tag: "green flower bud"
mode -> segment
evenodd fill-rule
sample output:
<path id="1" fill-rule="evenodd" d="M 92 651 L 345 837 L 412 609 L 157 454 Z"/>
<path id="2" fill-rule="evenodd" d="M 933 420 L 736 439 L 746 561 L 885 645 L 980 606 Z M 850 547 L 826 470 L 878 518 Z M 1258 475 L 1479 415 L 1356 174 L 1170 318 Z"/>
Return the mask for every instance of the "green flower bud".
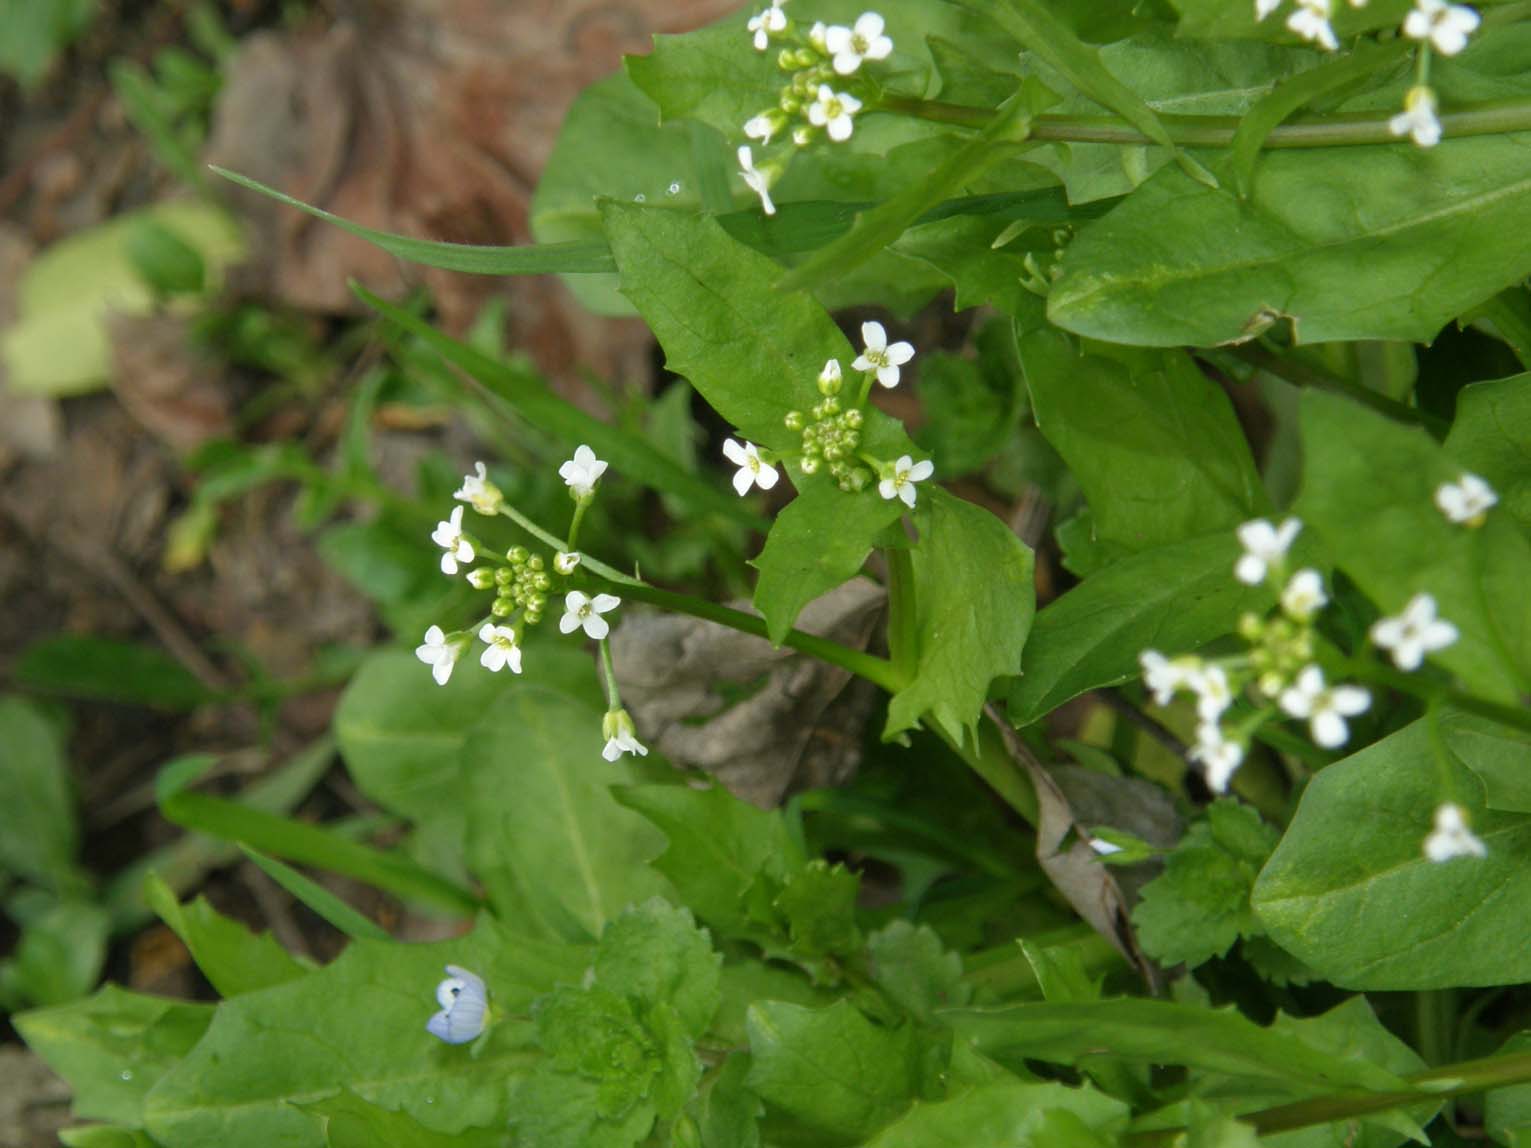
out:
<path id="1" fill-rule="evenodd" d="M 541 571 L 544 566 L 543 558 L 539 555 L 533 555 L 529 557 L 527 564 L 528 568 L 533 571 Z"/>
<path id="2" fill-rule="evenodd" d="M 525 563 L 528 557 L 528 552 L 525 547 L 517 545 L 508 550 L 506 556 L 508 561 L 514 565 L 521 565 Z"/>
<path id="3" fill-rule="evenodd" d="M 853 408 L 845 412 L 843 417 L 846 426 L 853 428 L 858 428 L 862 425 L 864 416 L 861 408 Z"/>
<path id="4" fill-rule="evenodd" d="M 468 573 L 467 578 L 468 583 L 476 590 L 487 590 L 494 586 L 496 582 L 497 571 L 488 567 L 478 567 Z"/>
<path id="5" fill-rule="evenodd" d="M 794 410 L 788 412 L 784 419 L 784 424 L 788 430 L 799 431 L 803 429 L 805 422 L 802 412 Z"/>
<path id="6" fill-rule="evenodd" d="M 516 606 L 513 602 L 508 601 L 502 598 L 497 598 L 491 606 L 491 612 L 493 616 L 502 618 L 508 617 L 515 612 Z"/>
<path id="7" fill-rule="evenodd" d="M 806 475 L 813 475 L 819 470 L 820 464 L 817 458 L 810 456 L 805 456 L 801 461 L 800 466 L 802 473 Z"/>

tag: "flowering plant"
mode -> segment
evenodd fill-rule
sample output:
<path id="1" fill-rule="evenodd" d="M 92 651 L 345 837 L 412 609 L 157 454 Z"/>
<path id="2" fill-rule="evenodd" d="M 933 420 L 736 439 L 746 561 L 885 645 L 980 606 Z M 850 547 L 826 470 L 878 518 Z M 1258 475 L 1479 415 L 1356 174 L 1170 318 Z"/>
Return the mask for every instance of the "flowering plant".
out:
<path id="1" fill-rule="evenodd" d="M 1523 983 L 1531 981 L 1531 270 L 1531 5 L 1420 0 L 992 0 L 849 7 L 835 0 L 775 0 L 708 29 L 665 37 L 575 104 L 537 194 L 535 247 L 468 249 L 332 221 L 409 260 L 491 274 L 559 274 L 593 311 L 642 316 L 685 386 L 646 409 L 680 421 L 674 450 L 564 403 L 499 359 L 362 290 L 406 346 L 441 358 L 538 429 L 526 461 L 489 453 L 410 509 L 429 590 L 386 600 L 403 648 L 372 657 L 347 688 L 335 732 L 357 788 L 414 829 L 393 852 L 188 791 L 191 770 L 168 769 L 160 803 L 171 820 L 240 840 L 355 942 L 322 970 L 172 897 L 163 912 L 224 998 L 216 1007 L 119 993 L 18 1017 L 20 1032 L 76 1086 L 76 1110 L 133 1143 L 595 1145 L 1109 1145 L 1400 1144 L 1413 1135 L 1531 1136 Z M 268 854 L 333 870 L 475 923 L 446 942 L 403 945 Z M 674 568 L 637 522 L 648 494 L 697 561 Z M 722 426 L 697 455 L 692 391 Z"/>

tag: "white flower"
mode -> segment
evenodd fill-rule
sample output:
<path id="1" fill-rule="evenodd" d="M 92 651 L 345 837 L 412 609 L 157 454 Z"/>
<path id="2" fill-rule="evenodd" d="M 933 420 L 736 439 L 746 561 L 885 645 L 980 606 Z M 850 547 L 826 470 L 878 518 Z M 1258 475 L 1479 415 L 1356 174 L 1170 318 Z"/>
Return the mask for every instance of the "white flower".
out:
<path id="1" fill-rule="evenodd" d="M 1444 483 L 1434 492 L 1434 501 L 1439 510 L 1453 523 L 1476 526 L 1481 524 L 1488 510 L 1498 503 L 1497 495 L 1485 480 L 1473 473 L 1463 473 L 1456 483 Z"/>
<path id="2" fill-rule="evenodd" d="M 1151 649 L 1141 652 L 1139 659 L 1145 685 L 1153 693 L 1155 702 L 1160 706 L 1169 706 L 1177 690 L 1189 687 L 1193 676 L 1200 673 L 1202 664 L 1199 658 L 1185 656 L 1169 659 L 1157 651 Z"/>
<path id="3" fill-rule="evenodd" d="M 1407 671 L 1418 670 L 1426 654 L 1449 646 L 1457 640 L 1459 632 L 1453 624 L 1437 617 L 1437 604 L 1429 593 L 1419 593 L 1412 598 L 1399 616 L 1382 618 L 1372 625 L 1370 636 L 1379 647 L 1390 650 L 1392 659 L 1398 668 Z"/>
<path id="4" fill-rule="evenodd" d="M 1236 533 L 1245 551 L 1235 566 L 1235 574 L 1239 581 L 1249 585 L 1258 585 L 1266 578 L 1268 567 L 1281 563 L 1301 528 L 1300 520 L 1288 518 L 1277 528 L 1265 519 L 1252 520 L 1238 527 Z"/>
<path id="5" fill-rule="evenodd" d="M 1469 36 L 1480 25 L 1480 17 L 1476 11 L 1466 6 L 1449 4 L 1444 0 L 1415 0 L 1415 8 L 1408 15 L 1403 26 L 1404 35 L 1417 40 L 1428 40 L 1442 55 L 1451 56 L 1457 54 L 1465 47 Z"/>
<path id="6" fill-rule="evenodd" d="M 432 1016 L 426 1026 L 428 1032 L 449 1044 L 463 1044 L 476 1039 L 484 1030 L 488 1012 L 488 998 L 485 983 L 473 973 L 454 965 L 446 965 L 447 978 L 437 985 L 436 996 L 441 1010 Z"/>
<path id="7" fill-rule="evenodd" d="M 1339 45 L 1330 23 L 1332 8 L 1331 0 L 1298 0 L 1298 7 L 1287 19 L 1287 26 L 1293 33 L 1330 51 L 1336 51 Z"/>
<path id="8" fill-rule="evenodd" d="M 909 455 L 903 455 L 895 462 L 892 477 L 884 478 L 879 482 L 879 492 L 882 498 L 890 500 L 896 497 L 901 499 L 908 507 L 913 508 L 916 502 L 916 490 L 914 484 L 930 477 L 933 473 L 933 464 L 929 459 L 915 463 Z"/>
<path id="9" fill-rule="evenodd" d="M 1309 620 L 1328 603 L 1322 577 L 1318 571 L 1313 569 L 1303 569 L 1293 575 L 1281 593 L 1281 607 L 1294 621 L 1305 622 Z"/>
<path id="10" fill-rule="evenodd" d="M 827 32 L 827 25 L 821 21 L 816 21 L 811 27 L 808 34 L 809 44 L 822 54 L 829 54 L 826 40 Z"/>
<path id="11" fill-rule="evenodd" d="M 787 19 L 780 6 L 787 0 L 773 0 L 771 7 L 753 16 L 747 23 L 747 28 L 753 35 L 753 45 L 757 51 L 764 51 L 768 48 L 770 35 L 786 29 Z"/>
<path id="12" fill-rule="evenodd" d="M 560 620 L 559 626 L 561 633 L 568 634 L 581 627 L 589 638 L 599 640 L 605 638 L 609 632 L 609 623 L 600 616 L 616 608 L 620 603 L 620 598 L 609 594 L 597 594 L 593 599 L 581 591 L 570 591 L 565 598 L 565 613 Z"/>
<path id="13" fill-rule="evenodd" d="M 485 463 L 481 461 L 475 463 L 476 474 L 464 476 L 462 487 L 452 496 L 459 501 L 470 503 L 478 513 L 485 515 L 495 515 L 503 502 L 503 495 L 497 486 L 488 480 Z"/>
<path id="14" fill-rule="evenodd" d="M 1262 21 L 1266 18 L 1280 6 L 1282 0 L 1255 0 L 1255 11 L 1257 21 Z"/>
<path id="15" fill-rule="evenodd" d="M 439 568 L 447 575 L 455 575 L 458 570 L 458 564 L 472 561 L 476 555 L 472 543 L 463 537 L 462 522 L 464 507 L 455 507 L 448 520 L 439 522 L 431 537 L 432 541 L 444 549 Z"/>
<path id="16" fill-rule="evenodd" d="M 1423 851 L 1426 857 L 1433 862 L 1442 862 L 1461 856 L 1483 857 L 1487 855 L 1487 849 L 1483 841 L 1471 832 L 1464 810 L 1458 805 L 1447 803 L 1437 806 L 1434 817 L 1434 829 L 1423 841 Z"/>
<path id="17" fill-rule="evenodd" d="M 1097 854 L 1101 856 L 1109 856 L 1123 851 L 1123 847 L 1098 837 L 1091 837 L 1087 839 L 1089 847 Z"/>
<path id="18" fill-rule="evenodd" d="M 1424 148 L 1434 147 L 1441 139 L 1442 129 L 1437 113 L 1437 105 L 1434 91 L 1429 86 L 1417 85 L 1410 88 L 1405 99 L 1405 111 L 1389 119 L 1389 132 L 1395 136 L 1409 135 L 1417 147 Z"/>
<path id="19" fill-rule="evenodd" d="M 857 19 L 853 28 L 831 26 L 825 30 L 824 39 L 827 50 L 834 56 L 833 65 L 835 72 L 841 75 L 849 75 L 855 72 L 864 60 L 881 60 L 890 55 L 893 49 L 893 41 L 883 34 L 885 20 L 877 12 L 866 12 Z"/>
<path id="20" fill-rule="evenodd" d="M 1225 671 L 1220 666 L 1206 666 L 1187 673 L 1186 684 L 1197 697 L 1197 712 L 1203 722 L 1215 723 L 1233 702 L 1233 694 Z"/>
<path id="21" fill-rule="evenodd" d="M 580 564 L 581 558 L 579 552 L 569 552 L 559 551 L 554 554 L 553 563 L 554 569 L 558 574 L 566 576 L 571 575 L 576 567 Z"/>
<path id="22" fill-rule="evenodd" d="M 485 623 L 478 632 L 479 639 L 487 644 L 480 658 L 481 665 L 493 673 L 507 666 L 516 674 L 522 673 L 522 652 L 517 642 L 515 631 L 510 627 Z"/>
<path id="23" fill-rule="evenodd" d="M 1202 763 L 1207 784 L 1216 793 L 1225 793 L 1233 774 L 1241 764 L 1245 753 L 1245 748 L 1242 743 L 1225 737 L 1220 727 L 1214 723 L 1204 723 L 1198 727 L 1196 744 L 1187 755 L 1192 759 Z"/>
<path id="24" fill-rule="evenodd" d="M 765 215 L 775 215 L 776 209 L 769 193 L 769 180 L 767 172 L 754 168 L 752 150 L 747 144 L 738 148 L 737 155 L 741 170 L 739 174 L 749 188 L 759 196 Z"/>
<path id="25" fill-rule="evenodd" d="M 607 469 L 607 462 L 598 459 L 590 446 L 581 444 L 576 450 L 572 459 L 566 461 L 560 466 L 559 473 L 575 497 L 581 499 L 589 497 L 593 492 L 596 484 Z"/>
<path id="26" fill-rule="evenodd" d="M 1369 692 L 1360 687 L 1345 685 L 1330 687 L 1326 685 L 1322 671 L 1317 665 L 1310 665 L 1300 672 L 1295 685 L 1281 693 L 1279 704 L 1290 716 L 1309 721 L 1311 737 L 1318 746 L 1331 749 L 1341 747 L 1348 739 L 1349 732 L 1345 718 L 1362 713 L 1369 708 L 1370 698 Z"/>
<path id="27" fill-rule="evenodd" d="M 775 133 L 784 125 L 779 116 L 769 113 L 755 116 L 745 122 L 743 129 L 747 138 L 757 140 L 763 145 L 767 144 Z"/>
<path id="28" fill-rule="evenodd" d="M 853 116 L 862 106 L 861 101 L 847 93 L 836 93 L 829 85 L 820 85 L 815 102 L 808 106 L 807 114 L 810 124 L 825 128 L 830 139 L 836 142 L 843 142 L 849 139 L 853 131 Z"/>
<path id="29" fill-rule="evenodd" d="M 614 761 L 624 753 L 639 756 L 647 756 L 648 750 L 637 738 L 633 723 L 625 708 L 607 712 L 603 720 L 603 736 L 607 739 L 601 756 L 608 761 Z"/>
<path id="30" fill-rule="evenodd" d="M 890 389 L 898 385 L 900 378 L 900 367 L 914 358 L 915 350 L 910 343 L 903 341 L 888 345 L 887 334 L 882 324 L 874 321 L 863 323 L 861 331 L 865 350 L 853 361 L 852 368 L 859 371 L 875 371 L 878 382 L 884 387 Z"/>
<path id="31" fill-rule="evenodd" d="M 732 481 L 736 492 L 741 496 L 745 495 L 754 484 L 764 491 L 768 491 L 776 485 L 779 475 L 775 468 L 760 459 L 757 446 L 748 442 L 742 444 L 731 438 L 724 440 L 722 448 L 725 457 L 739 468 Z"/>
<path id="32" fill-rule="evenodd" d="M 446 685 L 467 643 L 460 638 L 449 642 L 439 625 L 431 625 L 424 636 L 424 642 L 414 650 L 417 658 L 432 668 L 432 676 L 438 685 Z"/>

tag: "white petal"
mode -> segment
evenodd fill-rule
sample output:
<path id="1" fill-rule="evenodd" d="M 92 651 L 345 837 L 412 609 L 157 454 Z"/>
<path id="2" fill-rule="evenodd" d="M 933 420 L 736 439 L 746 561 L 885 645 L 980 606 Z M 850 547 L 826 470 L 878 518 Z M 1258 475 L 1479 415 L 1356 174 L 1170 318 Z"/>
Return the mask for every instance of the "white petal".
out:
<path id="1" fill-rule="evenodd" d="M 904 341 L 899 341 L 887 347 L 886 352 L 889 362 L 897 366 L 908 362 L 915 356 L 915 350 L 911 343 Z"/>
<path id="2" fill-rule="evenodd" d="M 438 685 L 446 685 L 455 667 L 455 658 L 446 657 L 437 661 L 432 668 L 432 676 Z"/>
<path id="3" fill-rule="evenodd" d="M 1266 561 L 1252 554 L 1244 554 L 1238 561 L 1235 568 L 1235 576 L 1240 582 L 1250 585 L 1257 585 L 1264 580 L 1267 568 Z"/>
<path id="4" fill-rule="evenodd" d="M 571 612 L 565 614 L 560 618 L 559 625 L 560 632 L 564 634 L 571 633 L 580 626 L 581 620 L 577 614 Z"/>
<path id="5" fill-rule="evenodd" d="M 838 97 L 844 110 L 847 114 L 847 118 L 856 113 L 863 107 L 862 102 L 857 98 L 846 93 L 840 93 Z"/>
<path id="6" fill-rule="evenodd" d="M 458 565 L 457 560 L 451 551 L 442 555 L 440 562 L 440 568 L 443 573 L 447 575 L 452 576 L 456 574 L 458 570 Z"/>
<path id="7" fill-rule="evenodd" d="M 833 69 L 838 75 L 846 76 L 854 74 L 862 63 L 862 56 L 852 51 L 845 51 L 835 55 L 833 59 Z"/>
<path id="8" fill-rule="evenodd" d="M 584 592 L 573 590 L 566 593 L 565 608 L 568 612 L 577 614 L 590 604 L 590 599 Z"/>
<path id="9" fill-rule="evenodd" d="M 837 54 L 845 52 L 851 47 L 853 33 L 851 28 L 835 25 L 824 29 L 824 45 L 831 54 Z"/>
<path id="10" fill-rule="evenodd" d="M 779 473 L 776 468 L 768 464 L 761 463 L 759 470 L 754 476 L 756 484 L 762 491 L 769 491 L 776 485 L 779 479 Z"/>
<path id="11" fill-rule="evenodd" d="M 598 615 L 590 615 L 583 619 L 583 628 L 588 637 L 597 640 L 605 639 L 610 631 L 609 623 L 603 618 Z"/>
<path id="12" fill-rule="evenodd" d="M 914 464 L 912 456 L 906 454 L 897 458 L 894 464 L 894 468 L 895 472 L 907 472 L 911 470 Z"/>
<path id="13" fill-rule="evenodd" d="M 480 661 L 481 666 L 492 672 L 496 672 L 505 665 L 505 652 L 498 645 L 490 644 L 481 652 Z"/>
<path id="14" fill-rule="evenodd" d="M 913 483 L 905 483 L 899 489 L 898 493 L 900 498 L 909 508 L 913 508 L 916 504 L 917 494 L 916 488 Z"/>
<path id="15" fill-rule="evenodd" d="M 854 27 L 855 35 L 866 41 L 871 41 L 881 36 L 885 26 L 884 18 L 874 11 L 868 11 L 859 16 L 855 22 Z"/>
<path id="16" fill-rule="evenodd" d="M 874 321 L 870 321 L 862 323 L 861 332 L 865 348 L 870 351 L 880 351 L 887 349 L 887 337 L 885 329 L 881 323 Z"/>
<path id="17" fill-rule="evenodd" d="M 722 452 L 727 460 L 738 466 L 745 466 L 749 457 L 745 446 L 731 438 L 726 438 L 722 445 Z"/>
<path id="18" fill-rule="evenodd" d="M 809 106 L 807 111 L 809 122 L 816 126 L 824 126 L 828 121 L 828 113 L 824 104 L 820 103 L 814 103 Z"/>
<path id="19" fill-rule="evenodd" d="M 909 481 L 916 482 L 928 479 L 934 473 L 934 466 L 931 460 L 926 459 L 915 463 L 909 470 L 908 475 Z"/>
<path id="20" fill-rule="evenodd" d="M 863 371 L 871 370 L 873 365 L 865 354 L 860 354 L 852 363 L 852 369 L 856 371 Z"/>
<path id="21" fill-rule="evenodd" d="M 899 367 L 892 365 L 884 365 L 877 369 L 876 376 L 877 380 L 884 388 L 889 389 L 896 387 L 900 380 L 900 372 Z"/>
<path id="22" fill-rule="evenodd" d="M 445 640 L 445 636 L 444 632 L 439 625 L 433 625 L 429 627 L 424 636 L 425 642 L 429 645 L 439 647 L 443 645 Z"/>
<path id="23" fill-rule="evenodd" d="M 1335 749 L 1344 745 L 1348 737 L 1348 728 L 1342 716 L 1332 710 L 1327 709 L 1313 715 L 1310 724 L 1310 732 L 1315 743 L 1324 748 Z"/>
<path id="24" fill-rule="evenodd" d="M 880 496 L 886 500 L 891 500 L 897 496 L 898 489 L 893 480 L 885 478 L 879 482 L 878 488 Z"/>
<path id="25" fill-rule="evenodd" d="M 1369 708 L 1371 698 L 1369 692 L 1363 688 L 1349 685 L 1336 687 L 1331 693 L 1330 698 L 1334 709 L 1342 715 L 1354 716 L 1364 712 Z"/>
<path id="26" fill-rule="evenodd" d="M 620 597 L 606 593 L 602 593 L 595 596 L 592 602 L 592 607 L 597 614 L 603 614 L 617 608 L 621 603 Z"/>
<path id="27" fill-rule="evenodd" d="M 755 481 L 755 474 L 748 467 L 741 467 L 732 478 L 732 484 L 738 495 L 742 497 L 746 495 Z"/>

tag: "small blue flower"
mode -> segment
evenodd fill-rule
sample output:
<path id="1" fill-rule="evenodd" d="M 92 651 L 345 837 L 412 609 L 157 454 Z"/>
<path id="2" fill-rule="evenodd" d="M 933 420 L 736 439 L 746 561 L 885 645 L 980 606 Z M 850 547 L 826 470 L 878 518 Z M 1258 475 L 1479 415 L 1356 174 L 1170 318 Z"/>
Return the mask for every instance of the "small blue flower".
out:
<path id="1" fill-rule="evenodd" d="M 429 1032 L 444 1042 L 455 1045 L 471 1042 L 484 1031 L 488 1009 L 487 991 L 483 980 L 473 973 L 457 966 L 446 965 L 447 978 L 438 984 L 436 994 L 441 1010 L 431 1017 L 426 1026 Z"/>

